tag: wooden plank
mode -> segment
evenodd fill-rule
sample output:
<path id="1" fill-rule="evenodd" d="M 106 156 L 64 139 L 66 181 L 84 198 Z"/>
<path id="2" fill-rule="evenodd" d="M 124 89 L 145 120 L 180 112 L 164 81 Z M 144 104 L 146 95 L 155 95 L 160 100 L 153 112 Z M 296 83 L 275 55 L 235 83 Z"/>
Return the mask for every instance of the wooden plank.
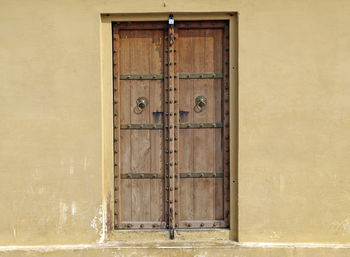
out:
<path id="1" fill-rule="evenodd" d="M 139 30 L 137 31 L 144 30 L 153 30 L 166 29 L 167 27 L 167 23 L 165 22 L 158 22 L 154 21 L 156 22 L 116 22 L 115 25 L 121 30 Z"/>
<path id="2" fill-rule="evenodd" d="M 163 81 L 149 81 L 149 121 L 153 124 L 164 124 L 164 115 L 160 114 L 164 111 L 163 100 Z M 158 180 L 150 179 L 150 220 L 155 221 L 165 221 L 164 212 L 164 184 L 163 180 Z M 150 139 L 151 143 L 150 154 L 150 172 L 163 173 L 164 157 L 164 132 L 161 130 L 150 130 Z M 150 64 L 149 71 L 153 73 L 163 73 L 163 65 L 164 53 L 163 49 L 164 31 L 157 30 L 152 33 L 152 43 L 149 49 L 150 50 L 148 58 L 150 59 Z"/>
<path id="3" fill-rule="evenodd" d="M 214 212 L 214 219 L 219 220 L 224 220 L 224 188 L 223 179 L 216 179 L 214 187 L 215 187 Z M 223 80 L 214 80 L 213 83 L 213 91 L 215 108 L 214 118 L 215 122 L 222 122 L 223 109 L 222 104 L 223 104 L 222 97 Z M 223 130 L 217 130 L 214 132 L 215 152 L 215 157 L 214 164 L 215 170 L 223 170 L 223 153 L 222 134 Z M 214 60 L 214 71 L 223 71 L 223 57 L 221 53 L 223 52 L 223 42 L 220 40 L 215 40 L 214 43 L 213 52 L 215 53 L 212 57 Z M 213 37 L 219 39 L 223 38 L 223 30 L 211 30 L 207 32 Z"/>
<path id="4" fill-rule="evenodd" d="M 149 30 L 142 31 L 134 30 L 129 32 L 128 40 L 131 49 L 130 54 L 130 58 L 133 62 L 129 73 L 149 73 L 150 60 L 149 59 L 149 49 L 151 45 L 151 34 Z M 150 146 L 150 132 L 147 130 L 131 130 L 131 172 L 138 173 L 143 171 L 150 172 Z M 150 221 L 150 181 L 146 179 L 144 180 L 132 180 L 132 221 Z M 143 111 L 140 113 L 135 104 L 139 97 L 145 97 L 149 100 L 150 99 L 149 88 L 149 81 L 133 81 L 129 84 L 131 91 L 131 123 L 149 123 L 149 105 L 147 105 Z"/>
<path id="5" fill-rule="evenodd" d="M 176 21 L 176 27 L 180 29 L 202 29 L 223 28 L 225 25 L 225 21 Z"/>
<path id="6" fill-rule="evenodd" d="M 193 123 L 193 104 L 192 106 L 193 98 L 193 80 L 181 80 L 179 86 L 179 108 L 180 112 L 179 115 L 180 123 Z M 180 130 L 179 141 L 179 168 L 180 172 L 193 171 L 193 129 L 189 130 Z M 188 179 L 180 179 L 179 195 L 179 220 L 193 220 L 193 178 Z M 187 36 L 187 35 L 183 30 L 179 30 L 178 41 L 178 66 L 179 72 L 184 72 L 182 71 L 191 72 L 192 70 L 192 63 L 190 54 L 193 50 L 192 38 Z"/>
<path id="7" fill-rule="evenodd" d="M 132 216 L 132 181 L 126 181 L 122 180 L 120 183 L 120 222 L 127 220 L 131 220 Z M 131 170 L 131 150 L 130 146 L 131 138 L 131 131 L 124 131 L 120 130 L 120 166 L 121 174 L 126 173 Z M 120 81 L 120 88 L 118 89 L 120 94 L 120 123 L 130 123 L 131 111 L 130 113 L 131 99 L 130 100 L 131 93 L 130 88 L 126 82 Z M 125 41 L 126 33 L 119 33 L 118 38 L 120 46 L 118 50 L 119 56 L 119 61 L 117 65 L 121 73 L 125 72 L 131 65 L 129 55 L 130 49 L 129 44 Z"/>
<path id="8" fill-rule="evenodd" d="M 194 144 L 194 171 L 199 172 L 205 170 L 214 170 L 214 151 L 213 147 L 214 141 L 214 135 L 213 130 L 205 129 L 194 131 L 193 146 Z M 194 179 L 194 220 L 213 219 L 214 217 L 214 189 L 215 181 L 208 179 Z M 207 36 L 207 29 L 198 30 L 196 29 L 190 29 L 194 38 L 193 42 L 195 51 L 193 53 L 193 72 L 213 71 L 212 59 L 213 51 L 209 41 L 214 39 Z M 207 104 L 200 113 L 199 111 L 193 113 L 193 122 L 213 122 L 214 111 L 213 104 L 213 94 L 212 89 L 210 89 L 212 81 L 206 80 L 195 80 L 193 90 L 194 97 L 201 96 L 205 96 L 208 100 Z"/>

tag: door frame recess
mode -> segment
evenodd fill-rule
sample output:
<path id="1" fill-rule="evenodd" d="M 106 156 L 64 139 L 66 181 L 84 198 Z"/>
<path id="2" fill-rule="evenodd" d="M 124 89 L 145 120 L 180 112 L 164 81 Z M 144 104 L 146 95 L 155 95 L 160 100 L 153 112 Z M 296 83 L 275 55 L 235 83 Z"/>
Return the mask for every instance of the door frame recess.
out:
<path id="1" fill-rule="evenodd" d="M 103 190 L 102 199 L 102 226 L 100 234 L 102 235 L 102 241 L 108 241 L 140 238 L 141 233 L 150 233 L 153 235 L 146 237 L 155 240 L 170 240 L 168 230 L 150 231 L 142 231 L 138 230 L 132 231 L 114 230 L 114 179 L 113 114 L 113 54 L 112 23 L 117 22 L 150 21 L 168 21 L 170 12 L 159 13 L 128 14 L 124 13 L 116 14 L 101 13 L 100 39 L 101 85 L 101 102 L 102 152 L 102 186 Z M 185 239 L 191 240 L 197 238 L 199 232 L 201 238 L 211 239 L 220 238 L 228 239 L 238 241 L 238 131 L 238 13 L 234 12 L 210 13 L 177 13 L 173 13 L 175 21 L 216 20 L 225 20 L 229 21 L 229 33 L 230 37 L 229 44 L 229 84 L 230 106 L 230 191 L 230 228 L 218 230 L 205 230 L 201 229 L 188 231 L 181 231 L 181 236 Z"/>

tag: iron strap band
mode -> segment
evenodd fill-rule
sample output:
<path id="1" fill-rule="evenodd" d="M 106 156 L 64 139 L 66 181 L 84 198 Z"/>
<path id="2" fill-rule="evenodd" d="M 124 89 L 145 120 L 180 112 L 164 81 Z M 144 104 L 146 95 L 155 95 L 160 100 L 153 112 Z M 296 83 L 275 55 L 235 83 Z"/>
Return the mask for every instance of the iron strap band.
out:
<path id="1" fill-rule="evenodd" d="M 180 173 L 180 178 L 223 178 L 224 176 L 223 172 L 221 171 L 217 171 L 219 172 L 184 172 Z M 162 173 L 123 173 L 125 174 L 121 174 L 121 179 L 160 179 L 164 178 L 164 174 Z"/>
<path id="2" fill-rule="evenodd" d="M 213 72 L 206 72 L 202 73 L 181 73 L 178 75 L 180 79 L 219 79 L 224 78 L 223 73 Z M 168 78 L 168 75 L 158 74 L 122 74 L 119 76 L 120 80 L 164 80 L 164 78 Z M 114 78 L 118 78 L 118 75 L 114 75 Z M 174 78 L 176 78 L 176 75 L 174 75 Z"/>
<path id="3" fill-rule="evenodd" d="M 223 126 L 223 124 L 219 122 L 220 123 L 180 123 L 179 125 L 180 129 L 202 128 L 222 128 Z M 164 124 L 121 124 L 120 127 L 120 129 L 164 129 Z"/>

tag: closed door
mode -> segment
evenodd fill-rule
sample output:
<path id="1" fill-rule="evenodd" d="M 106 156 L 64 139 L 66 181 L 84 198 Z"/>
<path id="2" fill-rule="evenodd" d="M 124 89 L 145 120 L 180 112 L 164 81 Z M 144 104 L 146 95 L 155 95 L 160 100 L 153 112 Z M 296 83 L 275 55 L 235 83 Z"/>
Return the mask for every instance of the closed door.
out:
<path id="1" fill-rule="evenodd" d="M 229 46 L 228 22 L 224 21 L 175 21 L 174 25 L 167 22 L 147 22 L 117 23 L 113 26 L 114 99 L 115 223 L 115 229 L 153 229 L 168 228 L 172 231 L 183 228 L 224 228 L 229 226 L 229 88 L 228 66 Z"/>

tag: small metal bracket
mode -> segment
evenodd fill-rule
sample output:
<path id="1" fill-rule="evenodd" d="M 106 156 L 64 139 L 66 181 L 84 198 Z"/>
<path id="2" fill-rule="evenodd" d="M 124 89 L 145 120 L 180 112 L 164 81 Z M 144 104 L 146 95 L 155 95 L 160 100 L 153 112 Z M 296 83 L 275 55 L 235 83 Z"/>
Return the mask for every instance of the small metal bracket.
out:
<path id="1" fill-rule="evenodd" d="M 174 15 L 172 14 L 169 15 L 169 21 L 168 19 L 169 25 L 173 26 L 175 21 L 174 20 Z"/>

